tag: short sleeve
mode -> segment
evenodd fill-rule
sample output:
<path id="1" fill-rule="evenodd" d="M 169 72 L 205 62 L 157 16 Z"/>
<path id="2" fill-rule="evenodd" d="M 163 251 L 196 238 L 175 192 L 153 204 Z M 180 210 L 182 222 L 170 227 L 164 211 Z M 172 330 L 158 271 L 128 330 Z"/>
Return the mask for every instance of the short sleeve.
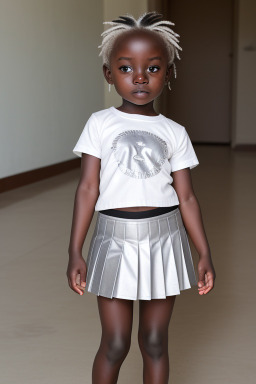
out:
<path id="1" fill-rule="evenodd" d="M 189 167 L 191 169 L 198 165 L 199 163 L 198 159 L 196 155 L 190 139 L 184 127 L 182 127 L 181 135 L 180 136 L 178 141 L 177 146 L 170 160 L 171 168 L 172 172 Z"/>
<path id="2" fill-rule="evenodd" d="M 81 134 L 79 139 L 76 144 L 73 150 L 74 154 L 75 154 L 80 157 L 82 156 L 82 153 L 86 153 L 92 155 L 96 157 L 101 158 L 101 148 L 99 136 L 97 123 L 96 119 L 93 114 L 92 114 L 88 120 Z"/>

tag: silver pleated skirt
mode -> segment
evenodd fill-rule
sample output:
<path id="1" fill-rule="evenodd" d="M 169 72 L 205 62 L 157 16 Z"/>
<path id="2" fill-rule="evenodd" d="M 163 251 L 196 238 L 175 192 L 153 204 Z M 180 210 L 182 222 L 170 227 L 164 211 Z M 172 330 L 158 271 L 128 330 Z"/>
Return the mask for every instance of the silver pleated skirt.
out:
<path id="1" fill-rule="evenodd" d="M 186 231 L 182 219 L 179 208 L 174 209 L 176 210 L 148 218 L 134 219 L 109 216 L 99 212 L 90 245 L 87 261 L 87 272 L 85 292 L 90 292 L 94 294 L 110 298 L 117 298 L 133 300 L 141 300 L 162 299 L 170 295 L 178 295 L 183 290 L 190 288 L 197 283 L 191 252 Z"/>

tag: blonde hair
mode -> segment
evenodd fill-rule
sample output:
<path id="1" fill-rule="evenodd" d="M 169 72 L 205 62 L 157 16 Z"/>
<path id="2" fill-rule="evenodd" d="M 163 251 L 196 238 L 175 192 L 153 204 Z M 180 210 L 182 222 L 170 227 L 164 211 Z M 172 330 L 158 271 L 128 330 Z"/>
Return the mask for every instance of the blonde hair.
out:
<path id="1" fill-rule="evenodd" d="M 143 13 L 137 20 L 132 15 L 120 16 L 116 20 L 104 22 L 103 24 L 109 24 L 113 26 L 106 30 L 101 34 L 102 38 L 103 36 L 102 43 L 98 48 L 102 48 L 99 54 L 103 59 L 103 64 L 109 65 L 109 60 L 112 49 L 115 41 L 118 36 L 127 31 L 136 30 L 147 30 L 152 31 L 156 33 L 161 36 L 164 42 L 167 49 L 168 57 L 168 66 L 173 66 L 175 79 L 177 77 L 176 66 L 174 62 L 175 58 L 181 59 L 180 58 L 178 50 L 183 50 L 179 45 L 179 35 L 172 30 L 170 26 L 175 24 L 170 21 L 162 20 L 163 15 L 154 12 Z"/>

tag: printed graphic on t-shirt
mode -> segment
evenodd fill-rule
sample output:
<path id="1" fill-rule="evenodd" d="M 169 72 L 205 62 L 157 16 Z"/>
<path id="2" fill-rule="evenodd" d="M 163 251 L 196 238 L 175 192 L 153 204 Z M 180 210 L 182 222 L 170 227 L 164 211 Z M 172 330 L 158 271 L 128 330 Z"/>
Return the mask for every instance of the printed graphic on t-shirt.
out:
<path id="1" fill-rule="evenodd" d="M 156 135 L 146 131 L 136 130 L 127 130 L 127 131 L 120 133 L 113 141 L 111 149 L 114 151 L 114 156 L 117 161 L 119 169 L 125 174 L 131 177 L 142 179 L 151 177 L 159 173 L 164 163 L 168 156 L 168 151 L 166 142 Z"/>

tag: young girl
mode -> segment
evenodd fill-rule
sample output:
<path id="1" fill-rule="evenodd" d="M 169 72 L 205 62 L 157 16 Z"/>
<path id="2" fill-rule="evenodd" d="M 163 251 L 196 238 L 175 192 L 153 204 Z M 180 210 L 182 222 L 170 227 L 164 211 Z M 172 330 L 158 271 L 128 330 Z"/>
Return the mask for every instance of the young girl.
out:
<path id="1" fill-rule="evenodd" d="M 101 343 L 93 364 L 92 379 L 93 384 L 113 384 L 117 382 L 120 367 L 130 349 L 134 300 L 139 300 L 139 321 L 138 340 L 144 363 L 143 377 L 144 383 L 167 384 L 169 375 L 168 342 L 168 328 L 176 296 L 183 290 L 188 289 L 197 284 L 199 295 L 208 294 L 214 287 L 215 273 L 197 199 L 193 191 L 190 170 L 199 163 L 188 135 L 184 127 L 154 110 L 154 101 L 161 93 L 166 84 L 169 88 L 172 71 L 176 75 L 174 60 L 179 57 L 179 36 L 170 27 L 174 23 L 162 20 L 162 15 L 153 12 L 142 15 L 137 21 L 131 16 L 123 16 L 108 23 L 112 26 L 103 33 L 102 49 L 104 77 L 111 88 L 112 83 L 122 99 L 122 105 L 117 108 L 113 106 L 96 112 L 91 115 L 73 151 L 81 158 L 81 176 L 76 192 L 70 242 L 67 275 L 70 288 L 82 296 L 84 289 L 96 295 L 102 327 Z M 98 211 L 96 226 L 91 240 L 87 262 L 82 258 L 82 247 L 95 210 Z M 190 237 L 199 255 L 197 283 L 187 233 Z"/>

